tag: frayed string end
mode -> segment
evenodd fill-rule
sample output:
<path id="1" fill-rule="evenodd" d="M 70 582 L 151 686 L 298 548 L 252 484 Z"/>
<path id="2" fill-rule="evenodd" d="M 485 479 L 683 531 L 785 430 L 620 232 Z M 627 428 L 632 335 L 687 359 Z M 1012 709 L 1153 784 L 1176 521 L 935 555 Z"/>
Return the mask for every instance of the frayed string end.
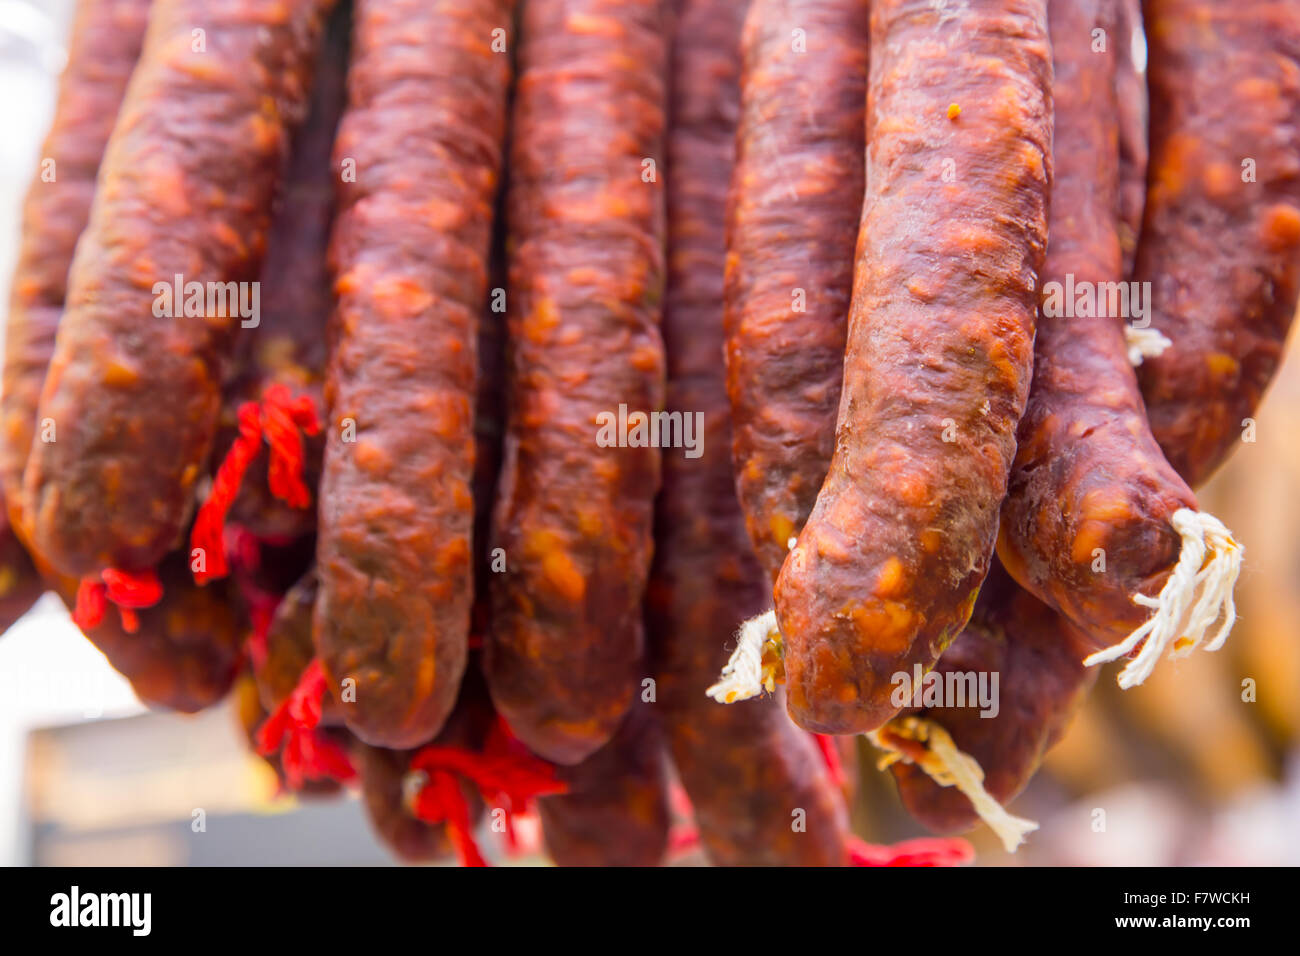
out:
<path id="1" fill-rule="evenodd" d="M 1146 358 L 1154 358 L 1159 356 L 1173 344 L 1171 340 L 1154 328 L 1139 328 L 1126 324 L 1124 330 L 1128 359 L 1131 365 L 1135 367 L 1140 366 Z"/>
<path id="2" fill-rule="evenodd" d="M 1185 657 L 1204 643 L 1205 651 L 1216 651 L 1223 646 L 1236 620 L 1234 592 L 1245 550 L 1216 517 L 1184 508 L 1174 514 L 1171 522 L 1183 539 L 1179 559 L 1171 575 L 1155 599 L 1138 593 L 1132 597 L 1135 603 L 1153 610 L 1152 616 L 1122 642 L 1089 656 L 1084 662 L 1087 667 L 1115 660 L 1141 648 L 1118 675 L 1118 686 L 1127 689 L 1146 681 L 1167 649 L 1171 658 Z"/>
<path id="3" fill-rule="evenodd" d="M 194 572 L 195 581 L 200 584 L 226 576 L 229 572 L 224 541 L 226 517 L 238 496 L 245 474 L 261 448 L 260 406 L 255 402 L 246 402 L 238 408 L 239 433 L 216 471 L 208 497 L 199 509 L 191 530 L 191 553 L 198 552 L 203 561 Z"/>
<path id="4" fill-rule="evenodd" d="M 718 681 L 706 690 L 707 696 L 721 703 L 727 704 L 757 696 L 766 691 L 772 694 L 776 685 L 784 681 L 783 642 L 773 609 L 743 622 L 737 633 L 737 647 L 722 670 Z"/>
<path id="5" fill-rule="evenodd" d="M 979 816 L 999 838 L 1008 853 L 1014 853 L 1028 833 L 1038 829 L 1038 823 L 1011 815 L 983 786 L 984 772 L 975 759 L 959 750 L 946 730 L 934 721 L 907 715 L 894 720 L 882 728 L 867 735 L 874 745 L 886 752 L 877 766 L 882 770 L 900 760 L 916 765 L 940 787 L 956 787 L 971 803 Z M 917 748 L 908 744 L 920 744 L 921 752 L 917 753 Z"/>

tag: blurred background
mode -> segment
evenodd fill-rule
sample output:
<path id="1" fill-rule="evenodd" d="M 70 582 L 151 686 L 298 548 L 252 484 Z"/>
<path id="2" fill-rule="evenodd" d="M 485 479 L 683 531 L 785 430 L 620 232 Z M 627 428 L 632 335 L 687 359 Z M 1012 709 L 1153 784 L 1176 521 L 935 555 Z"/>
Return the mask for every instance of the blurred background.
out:
<path id="1" fill-rule="evenodd" d="M 1300 865 L 1300 437 L 1300 341 L 1293 334 L 1287 360 L 1258 416 L 1256 442 L 1242 446 L 1200 496 L 1202 508 L 1221 518 L 1246 546 L 1246 564 L 1237 590 L 1239 623 L 1223 651 L 1163 665 L 1143 687 L 1121 694 L 1108 673 L 1013 811 L 1041 822 L 1041 829 L 1011 858 L 985 829 L 970 835 L 983 865 Z M 389 864 L 390 858 L 371 835 L 355 795 L 324 802 L 278 796 L 275 774 L 249 753 L 231 704 L 192 718 L 145 711 L 126 683 L 72 625 L 60 602 L 48 595 L 0 640 L 0 864 Z M 51 113 L 73 0 L 0 0 L 0 271 L 0 303 L 7 303 L 22 202 Z M 860 740 L 855 825 L 869 839 L 886 843 L 922 834 L 898 804 L 889 775 L 875 771 L 872 747 Z M 517 863 L 537 862 L 535 828 L 524 821 Z M 687 866 L 700 860 L 687 850 L 674 861 Z M 501 851 L 485 833 L 484 847 L 500 859 Z"/>

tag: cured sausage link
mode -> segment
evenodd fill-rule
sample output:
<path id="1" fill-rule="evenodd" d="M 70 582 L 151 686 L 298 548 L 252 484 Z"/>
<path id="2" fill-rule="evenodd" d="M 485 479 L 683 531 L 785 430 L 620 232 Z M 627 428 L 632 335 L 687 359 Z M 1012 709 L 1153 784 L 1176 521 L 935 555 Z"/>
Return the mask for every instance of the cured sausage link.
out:
<path id="1" fill-rule="evenodd" d="M 474 445 L 478 324 L 485 300 L 493 202 L 500 177 L 510 65 L 506 40 L 513 6 L 509 0 L 358 0 L 348 101 L 335 146 L 336 163 L 344 173 L 332 250 L 337 297 L 326 390 L 329 419 L 320 499 L 315 627 L 317 652 L 332 686 L 355 680 L 355 700 L 341 707 L 348 728 L 365 743 L 398 749 L 419 746 L 437 733 L 454 705 L 466 661 L 473 587 L 472 552 Z"/>
<path id="2" fill-rule="evenodd" d="M 1207 645 L 1212 649 L 1220 645 L 1231 625 L 1231 597 L 1242 550 L 1215 518 L 1197 513 L 1195 496 L 1165 459 L 1150 431 L 1126 347 L 1124 301 L 1107 293 L 1121 283 L 1122 168 L 1115 77 L 1122 63 L 1093 49 L 1093 29 L 1116 33 L 1114 0 L 1051 0 L 1050 9 L 1056 80 L 1055 126 L 1056 166 L 1052 197 L 1051 236 L 1043 273 L 1044 295 L 1035 344 L 1036 370 L 1001 519 L 998 554 L 1018 582 L 1079 626 L 1094 650 L 1114 648 L 1090 659 L 1098 662 L 1123 656 L 1145 641 L 1141 654 L 1121 674 L 1121 685 L 1140 683 L 1166 649 L 1177 641 L 1182 655 L 1206 638 L 1222 606 L 1229 616 Z M 1071 289 L 1093 294 L 1094 307 L 1086 307 L 1087 299 L 1063 301 Z"/>
<path id="3" fill-rule="evenodd" d="M 377 838 L 402 862 L 421 863 L 452 856 L 454 851 L 445 823 L 427 823 L 410 813 L 408 793 L 410 751 L 388 750 L 355 742 L 352 747 L 360 779 L 361 800 L 371 829 Z M 468 784 L 461 784 L 467 802 L 475 796 Z"/>
<path id="4" fill-rule="evenodd" d="M 262 273 L 262 316 L 258 328 L 241 337 L 234 381 L 226 387 L 216 448 L 214 486 L 195 520 L 202 536 L 190 546 L 206 548 L 212 573 L 211 551 L 220 548 L 225 508 L 230 520 L 259 537 L 282 540 L 314 532 L 316 523 L 313 495 L 319 484 L 324 439 L 319 428 L 327 353 L 327 325 L 334 304 L 326 256 L 335 207 L 336 172 L 330 157 L 346 94 L 352 2 L 341 0 L 327 24 L 311 93 L 308 116 L 294 138 L 283 190 L 270 229 Z M 241 446 L 251 439 L 241 433 L 241 411 L 250 402 L 258 404 L 260 431 L 250 449 Z M 248 468 L 247 476 L 231 465 L 232 458 Z M 232 482 L 224 485 L 223 470 L 231 472 Z"/>
<path id="5" fill-rule="evenodd" d="M 37 414 L 55 422 L 57 442 L 34 441 L 24 477 L 24 516 L 37 550 L 61 571 L 81 577 L 108 567 L 133 571 L 152 567 L 179 541 L 212 445 L 218 418 L 223 374 L 240 323 L 255 321 L 254 292 L 271 213 L 293 129 L 303 117 L 320 30 L 331 0 L 155 0 L 142 54 L 106 149 L 91 217 L 70 271 L 67 303 Z"/>
<path id="6" fill-rule="evenodd" d="M 22 477 L 37 423 L 37 409 L 67 291 L 68 272 L 78 240 L 89 218 L 98 169 L 123 96 L 141 50 L 151 0 L 79 0 L 74 15 L 68 47 L 68 65 L 60 81 L 53 121 L 41 151 L 41 166 L 27 193 L 6 328 L 2 404 L 3 438 L 0 442 L 0 481 L 12 523 L 20 521 Z"/>
<path id="7" fill-rule="evenodd" d="M 192 581 L 188 551 L 175 551 L 161 562 L 156 573 L 162 590 L 160 599 L 125 616 L 110 612 L 89 620 L 76 620 L 87 639 L 101 651 L 112 666 L 126 677 L 138 697 L 148 705 L 193 713 L 215 704 L 225 696 L 239 675 L 247 626 L 238 610 L 238 597 L 230 581 L 220 581 L 203 588 Z M 83 603 L 77 596 L 77 581 L 57 576 L 52 585 L 70 610 L 83 611 Z"/>
<path id="8" fill-rule="evenodd" d="M 751 539 L 766 572 L 773 580 L 812 508 L 832 456 L 842 376 L 846 328 L 865 175 L 863 150 L 866 98 L 869 4 L 864 0 L 754 0 L 747 18 L 743 40 L 741 111 L 728 211 L 726 277 L 726 356 L 728 389 L 735 421 L 733 444 L 738 491 Z"/>
<path id="9" fill-rule="evenodd" d="M 643 598 L 651 561 L 653 501 L 659 485 L 659 451 L 649 441 L 646 417 L 664 407 L 664 353 L 659 325 L 664 267 L 663 176 L 649 165 L 661 163 L 665 121 L 667 14 L 663 0 L 531 0 L 523 8 L 509 188 L 508 420 L 492 544 L 504 552 L 505 570 L 492 576 L 493 625 L 486 644 L 486 666 L 492 697 L 514 733 L 534 752 L 557 763 L 576 763 L 603 745 L 616 730 L 642 676 Z M 633 436 L 633 415 L 641 416 L 639 437 Z"/>
<path id="10" fill-rule="evenodd" d="M 924 0 L 878 0 L 872 4 L 866 197 L 848 335 L 835 455 L 814 510 L 776 581 L 776 615 L 784 641 L 788 707 L 797 724 L 815 732 L 852 733 L 876 729 L 897 711 L 890 703 L 891 675 L 919 664 L 928 670 L 965 625 L 989 562 L 1030 378 L 1037 283 L 1046 243 L 1051 154 L 1051 66 L 1045 0 L 975 0 L 949 9 Z"/>
<path id="11" fill-rule="evenodd" d="M 1083 700 L 1098 672 L 1081 664 L 1082 649 L 1068 623 L 1015 584 L 996 564 L 980 596 L 970 623 L 919 688 L 910 684 L 916 701 L 937 694 L 942 702 L 898 718 L 873 735 L 874 741 L 888 750 L 887 761 L 909 813 L 932 830 L 947 833 L 969 829 L 985 817 L 1010 852 L 1035 825 L 999 809 L 1022 791 Z M 944 743 L 954 745 L 962 756 L 945 753 Z"/>
<path id="12" fill-rule="evenodd" d="M 1276 369 L 1300 293 L 1300 17 L 1294 3 L 1272 0 L 1220 3 L 1204 0 L 1146 0 L 1144 7 L 1151 109 L 1148 195 L 1134 278 L 1150 284 L 1151 326 L 1173 343 L 1161 354 L 1142 363 L 1139 376 L 1151 428 L 1171 464 L 1192 487 L 1198 487 L 1251 432 L 1250 419 Z"/>
<path id="13" fill-rule="evenodd" d="M 442 778 L 444 801 L 453 812 L 434 821 L 421 814 L 421 793 L 429 782 L 429 773 L 413 769 L 412 760 L 419 751 L 378 748 L 355 742 L 353 750 L 361 780 L 361 798 L 373 832 L 400 859 L 406 862 L 425 862 L 461 852 L 467 839 L 474 855 L 470 833 L 485 808 L 479 792 L 470 779 L 460 776 Z M 481 751 L 493 725 L 494 715 L 480 677 L 474 672 L 468 673 L 455 707 L 438 737 L 429 742 L 429 746 L 475 753 Z"/>
<path id="14" fill-rule="evenodd" d="M 668 365 L 668 411 L 701 417 L 702 456 L 689 459 L 681 448 L 663 451 L 663 486 L 656 502 L 655 558 L 647 600 L 647 638 L 657 694 L 655 707 L 681 780 L 692 805 L 701 842 L 710 860 L 719 865 L 837 865 L 846 862 L 847 819 L 843 799 L 832 783 L 812 738 L 791 723 L 777 697 L 721 708 L 704 694 L 726 657 L 724 641 L 737 620 L 761 610 L 769 599 L 767 581 L 752 552 L 736 493 L 730 456 L 730 417 L 723 371 L 717 360 L 723 344 L 722 307 L 725 203 L 740 95 L 737 56 L 745 5 L 741 0 L 679 0 L 674 30 L 667 180 L 669 259 L 663 326 Z M 803 809 L 804 828 L 792 826 L 796 809 Z M 758 3 L 750 16 L 763 16 L 766 3 Z"/>
<path id="15" fill-rule="evenodd" d="M 559 866 L 655 866 L 662 862 L 668 849 L 669 816 L 666 765 L 661 733 L 647 705 L 638 703 L 631 709 L 613 738 L 602 748 L 577 765 L 558 769 L 568 792 L 538 798 L 537 805 L 547 851 Z"/>

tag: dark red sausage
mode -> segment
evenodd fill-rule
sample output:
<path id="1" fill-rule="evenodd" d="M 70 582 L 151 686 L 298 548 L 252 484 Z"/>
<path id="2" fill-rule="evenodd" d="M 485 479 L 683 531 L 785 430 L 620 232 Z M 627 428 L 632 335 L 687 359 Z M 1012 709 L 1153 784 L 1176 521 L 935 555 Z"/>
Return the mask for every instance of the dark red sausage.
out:
<path id="1" fill-rule="evenodd" d="M 129 681 L 138 697 L 146 704 L 190 713 L 199 711 L 222 699 L 235 681 L 243 658 L 243 644 L 247 632 L 233 585 L 225 580 L 202 588 L 192 581 L 188 551 L 173 552 L 159 566 L 157 574 L 162 586 L 162 600 L 135 612 L 139 624 L 133 632 L 125 629 L 117 613 L 110 606 L 97 626 L 83 628 L 85 635 Z M 78 582 L 60 577 L 55 588 L 70 609 L 74 603 Z"/>
<path id="2" fill-rule="evenodd" d="M 67 303 L 37 414 L 56 423 L 57 442 L 34 441 L 24 477 L 23 506 L 35 547 L 61 572 L 81 576 L 112 568 L 132 571 L 153 567 L 180 539 L 212 446 L 219 413 L 221 384 L 242 314 L 229 308 L 231 291 L 241 292 L 250 313 L 272 207 L 293 128 L 302 120 L 321 24 L 332 0 L 286 0 L 272 4 L 243 0 L 155 0 L 142 54 L 107 147 L 91 217 L 69 274 Z M 222 283 L 222 301 L 191 316 L 165 299 L 178 274 L 184 283 Z"/>
<path id="3" fill-rule="evenodd" d="M 353 749 L 361 782 L 362 800 L 372 831 L 399 859 L 408 862 L 426 862 L 451 856 L 453 849 L 444 824 L 428 824 L 412 815 L 408 807 L 407 782 L 411 752 L 372 747 L 358 742 Z M 466 800 L 474 798 L 472 787 L 465 783 L 464 787 Z"/>
<path id="4" fill-rule="evenodd" d="M 660 733 L 648 704 L 637 703 L 629 711 L 622 726 L 605 746 L 577 765 L 561 768 L 560 775 L 569 792 L 537 799 L 546 848 L 558 866 L 655 866 L 662 862 L 667 851 L 669 816 L 665 757 Z"/>
<path id="5" fill-rule="evenodd" d="M 319 429 L 327 347 L 326 328 L 333 305 L 326 256 L 334 209 L 336 174 L 330 156 L 345 97 L 351 3 L 343 2 L 335 10 L 324 34 L 306 119 L 295 135 L 282 191 L 269 232 L 261 276 L 262 310 L 260 326 L 240 336 L 235 378 L 225 390 L 214 462 L 227 463 L 240 436 L 239 408 L 247 402 L 260 402 L 261 431 L 246 474 L 233 476 L 235 488 L 221 487 L 223 465 L 195 524 L 219 533 L 229 507 L 229 520 L 261 537 L 283 540 L 314 531 L 317 513 L 310 492 L 318 486 L 324 439 Z M 301 409 L 300 418 L 311 421 L 306 431 L 282 419 L 286 407 Z M 220 539 L 210 533 L 193 546 L 218 547 Z M 272 465 L 291 473 L 274 482 L 269 472 Z M 216 508 L 223 511 L 205 522 L 204 514 Z"/>
<path id="6" fill-rule="evenodd" d="M 332 684 L 354 678 L 357 700 L 343 710 L 350 729 L 368 744 L 412 748 L 436 734 L 453 706 L 465 666 L 473 587 L 471 534 L 477 327 L 485 301 L 492 208 L 501 167 L 509 70 L 508 53 L 494 51 L 494 31 L 509 31 L 512 4 L 507 0 L 476 0 L 472 3 L 360 0 L 357 5 L 348 104 L 336 142 L 335 158 L 342 169 L 355 162 L 355 183 L 344 179 L 332 251 L 338 297 L 327 386 L 329 424 L 320 497 L 316 647 Z"/>
<path id="7" fill-rule="evenodd" d="M 515 734 L 540 756 L 570 764 L 592 754 L 615 732 L 642 676 L 642 602 L 651 559 L 653 499 L 659 484 L 659 450 L 648 445 L 619 447 L 618 411 L 644 416 L 662 408 L 664 363 L 659 323 L 663 275 L 662 171 L 651 177 L 648 162 L 662 163 L 667 15 L 663 0 L 532 0 L 523 9 L 508 202 L 511 251 L 508 321 L 510 355 L 508 425 L 492 545 L 504 549 L 507 570 L 492 577 L 494 620 L 486 657 L 491 695 Z"/>
<path id="8" fill-rule="evenodd" d="M 1123 643 L 1124 653 L 1149 629 L 1148 647 L 1121 682 L 1138 683 L 1167 646 L 1185 639 L 1189 648 L 1200 641 L 1212 622 L 1185 622 L 1184 613 L 1204 591 L 1225 586 L 1228 603 L 1241 552 L 1214 518 L 1196 514 L 1196 499 L 1166 460 L 1149 429 L 1124 338 L 1123 300 L 1101 291 L 1122 282 L 1120 140 L 1116 95 L 1117 55 L 1094 52 L 1091 33 L 1099 26 L 1113 33 L 1115 12 L 1111 0 L 1053 0 L 1050 7 L 1056 81 L 1056 166 L 1052 197 L 1051 238 L 1042 274 L 1044 294 L 1036 337 L 1034 378 L 1002 515 L 998 554 L 1017 581 L 1079 627 L 1095 650 Z M 1189 575 L 1205 568 L 1204 583 L 1195 589 L 1169 579 L 1185 547 Z M 1097 307 L 1089 310 L 1078 296 L 1096 289 Z M 1161 609 L 1134 602 L 1134 595 L 1160 599 Z M 1197 550 L 1207 543 L 1212 564 Z"/>
<path id="9" fill-rule="evenodd" d="M 254 674 L 263 706 L 272 712 L 283 703 L 294 690 L 314 655 L 313 632 L 313 614 L 318 592 L 317 576 L 313 568 L 284 595 L 274 613 L 267 634 L 264 662 L 254 670 Z M 322 724 L 335 727 L 343 722 L 341 707 L 333 693 L 325 695 L 322 701 Z"/>
<path id="10" fill-rule="evenodd" d="M 723 865 L 836 865 L 846 861 L 847 822 L 843 798 L 835 789 L 813 739 L 790 722 L 779 696 L 722 707 L 704 694 L 727 657 L 725 642 L 736 622 L 763 609 L 770 598 L 767 580 L 752 552 L 736 495 L 730 456 L 730 418 L 724 374 L 718 360 L 723 345 L 722 302 L 725 203 L 740 98 L 737 53 L 745 4 L 736 0 L 679 0 L 672 49 L 672 91 L 667 153 L 668 268 L 663 325 L 668 369 L 667 410 L 701 419 L 699 457 L 689 458 L 681 447 L 663 450 L 663 486 L 656 501 L 655 558 L 647 598 L 647 633 L 657 697 L 653 710 L 663 726 L 675 765 L 692 804 L 701 841 L 711 861 Z"/>
<path id="11" fill-rule="evenodd" d="M 1151 283 L 1152 327 L 1173 342 L 1164 353 L 1141 364 L 1139 377 L 1152 430 L 1173 467 L 1193 487 L 1199 486 L 1249 433 L 1249 422 L 1278 364 L 1300 291 L 1300 16 L 1290 0 L 1146 0 L 1144 7 L 1151 109 L 1148 191 L 1135 279 Z"/>
<path id="12" fill-rule="evenodd" d="M 743 34 L 742 103 L 728 213 L 726 284 L 726 361 L 729 393 L 736 424 L 733 440 L 738 489 L 749 531 L 765 571 L 774 579 L 813 506 L 833 453 L 854 258 L 865 175 L 863 158 L 869 7 L 867 0 L 753 0 Z"/>
<path id="13" fill-rule="evenodd" d="M 0 443 L 0 488 L 5 496 L 12 522 L 20 520 L 22 475 L 37 427 L 37 409 L 67 291 L 68 272 L 77 242 L 88 220 L 100 162 L 142 44 L 151 0 L 78 0 L 68 45 L 68 65 L 61 79 L 53 122 L 41 151 L 42 167 L 30 186 L 24 206 L 19 250 L 6 326 L 2 401 L 3 439 Z M 52 170 L 43 166 L 53 160 Z"/>
<path id="14" fill-rule="evenodd" d="M 475 633 L 482 634 L 487 626 L 486 584 L 489 562 L 486 552 L 486 531 L 499 464 L 502 423 L 504 317 L 488 308 L 479 325 L 478 357 L 480 362 L 475 427 L 475 470 L 473 489 L 475 508 Z M 450 857 L 455 850 L 444 823 L 429 825 L 412 815 L 410 795 L 419 778 L 412 779 L 409 765 L 412 751 L 394 752 L 359 745 L 363 796 L 372 826 L 383 841 L 403 860 L 417 862 Z M 277 683 L 283 693 L 290 689 L 284 676 L 294 666 L 304 667 L 310 654 L 310 631 L 305 651 L 298 624 L 300 609 L 308 605 L 315 590 L 305 582 L 287 595 L 268 643 L 268 677 L 280 673 Z M 471 663 L 458 705 L 438 741 L 480 746 L 484 740 L 481 728 L 493 718 L 482 679 Z M 479 807 L 480 794 L 465 780 L 460 788 L 472 807 Z M 503 275 L 494 249 L 492 273 L 494 288 L 504 284 L 495 280 Z M 324 720 L 327 724 L 332 717 L 327 703 Z M 481 707 L 470 708 L 473 700 L 483 702 Z M 476 715 L 471 722 L 462 716 L 471 713 Z M 467 723 L 479 728 L 470 734 Z"/>
<path id="15" fill-rule="evenodd" d="M 413 771 L 411 766 L 416 750 L 391 750 L 358 743 L 353 748 L 361 779 L 362 798 L 373 831 L 401 859 L 407 862 L 424 862 L 450 856 L 464 837 L 444 822 L 428 823 L 415 814 L 417 794 L 427 780 L 420 771 Z M 474 753 L 481 753 L 495 718 L 481 676 L 471 671 L 454 709 L 442 731 L 430 744 Z M 461 794 L 461 804 L 471 828 L 485 809 L 479 791 L 468 778 L 460 777 L 454 782 Z"/>
<path id="16" fill-rule="evenodd" d="M 811 515 L 776 584 L 776 616 L 784 639 L 788 709 L 799 725 L 818 732 L 853 733 L 879 727 L 897 711 L 889 702 L 890 675 L 919 663 L 928 669 L 965 624 L 987 569 L 1030 378 L 1037 278 L 1044 251 L 1051 153 L 1051 66 L 1045 0 L 976 0 L 946 9 L 925 0 L 878 0 L 872 3 L 866 201 L 850 317 L 835 457 Z"/>
<path id="17" fill-rule="evenodd" d="M 964 707 L 949 699 L 945 706 L 921 708 L 916 715 L 945 729 L 959 750 L 975 759 L 984 773 L 983 787 L 992 798 L 1004 806 L 1023 790 L 1047 752 L 1061 737 L 1068 722 L 1092 684 L 1097 672 L 1081 664 L 1082 649 L 1063 620 L 996 569 L 985 584 L 970 623 L 932 672 L 947 687 L 978 695 L 978 682 L 984 682 L 986 700 L 996 703 L 996 714 L 968 696 Z M 949 832 L 970 829 L 981 819 L 971 801 L 955 786 L 941 787 L 917 764 L 901 760 L 890 766 L 904 803 L 915 818 L 934 831 Z M 914 743 L 893 733 L 908 720 L 904 717 L 882 729 L 877 736 L 884 742 L 895 741 L 905 754 Z"/>

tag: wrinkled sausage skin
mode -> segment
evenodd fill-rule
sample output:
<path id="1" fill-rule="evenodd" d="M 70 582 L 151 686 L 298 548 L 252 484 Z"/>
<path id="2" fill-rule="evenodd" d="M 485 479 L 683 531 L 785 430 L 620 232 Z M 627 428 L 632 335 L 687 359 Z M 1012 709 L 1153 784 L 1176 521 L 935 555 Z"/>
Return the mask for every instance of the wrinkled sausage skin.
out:
<path id="1" fill-rule="evenodd" d="M 797 724 L 820 733 L 857 733 L 879 727 L 896 712 L 889 702 L 890 676 L 917 663 L 929 668 L 965 625 L 988 566 L 1030 378 L 1038 270 L 1045 250 L 1051 154 L 1051 66 L 1045 0 L 977 0 L 943 12 L 924 0 L 878 0 L 872 4 L 867 134 L 868 174 L 834 458 L 811 515 L 783 567 L 775 589 L 777 619 L 785 641 L 786 703 Z"/>
<path id="2" fill-rule="evenodd" d="M 21 237 L 6 326 L 0 449 L 0 482 L 12 521 L 20 521 L 22 476 L 37 426 L 37 410 L 67 292 L 68 273 L 77 242 L 89 218 L 99 166 L 125 91 L 141 50 L 151 0 L 80 0 L 75 10 L 68 47 L 68 64 L 60 81 L 53 122 L 41 151 L 41 163 L 53 160 L 53 179 L 47 182 L 43 165 L 29 188 L 23 209 Z"/>
<path id="3" fill-rule="evenodd" d="M 1036 329 L 1034 377 L 1002 515 L 997 553 L 1015 580 L 1078 626 L 1097 650 L 1115 644 L 1141 624 L 1151 611 L 1132 602 L 1134 593 L 1157 594 L 1180 555 L 1180 538 L 1170 521 L 1179 508 L 1197 508 L 1193 494 L 1166 461 L 1147 424 L 1135 374 L 1126 354 L 1123 314 L 1064 315 L 1045 298 Z M 1112 0 L 1052 0 L 1050 8 L 1056 79 L 1055 126 L 1056 161 L 1048 252 L 1042 274 L 1045 287 L 1092 284 L 1099 289 L 1122 280 L 1120 147 L 1114 75 L 1121 67 L 1112 52 L 1100 54 L 1092 50 L 1092 30 L 1099 26 L 1114 32 Z"/>
<path id="4" fill-rule="evenodd" d="M 613 738 L 602 748 L 577 765 L 560 768 L 560 777 L 569 789 L 563 794 L 539 797 L 537 803 L 547 851 L 559 866 L 655 866 L 662 862 L 667 850 L 669 818 L 666 765 L 661 733 L 647 704 L 634 704 Z"/>
<path id="5" fill-rule="evenodd" d="M 1151 284 L 1152 326 L 1173 342 L 1162 355 L 1144 361 L 1138 373 L 1152 430 L 1173 467 L 1193 487 L 1200 486 L 1239 443 L 1277 366 L 1300 292 L 1300 20 L 1294 3 L 1270 0 L 1218 3 L 1201 0 L 1146 0 L 1144 7 L 1151 109 L 1148 192 L 1134 278 Z"/>
<path id="6" fill-rule="evenodd" d="M 491 577 L 493 622 L 486 646 L 487 675 L 494 701 L 515 734 L 539 755 L 559 763 L 576 763 L 602 746 L 620 725 L 642 675 L 643 598 L 651 560 L 653 503 L 660 482 L 658 448 L 602 444 L 602 414 L 651 414 L 664 406 L 664 355 L 659 325 L 664 271 L 663 177 L 646 162 L 663 163 L 667 13 L 663 0 L 532 0 L 523 7 L 509 187 L 508 420 L 492 543 L 504 551 L 506 570 Z"/>
<path id="7" fill-rule="evenodd" d="M 472 552 L 474 449 L 478 324 L 485 301 L 493 203 L 501 171 L 510 58 L 493 47 L 493 31 L 510 28 L 510 0 L 477 0 L 473 3 L 361 0 L 357 3 L 348 102 L 334 149 L 338 167 L 355 162 L 356 177 L 344 177 L 331 252 L 338 303 L 332 326 L 326 397 L 329 413 L 319 515 L 316 647 L 331 684 L 354 679 L 357 699 L 342 708 L 350 731 L 370 745 L 413 748 L 436 734 L 453 707 L 466 663 L 473 588 Z"/>
<path id="8" fill-rule="evenodd" d="M 742 101 L 727 224 L 726 297 L 726 363 L 728 388 L 735 421 L 733 444 L 738 491 L 751 538 L 765 570 L 775 580 L 789 547 L 811 511 L 832 456 L 865 171 L 863 151 L 866 98 L 869 4 L 864 0 L 755 0 L 747 17 L 742 46 Z M 806 51 L 794 50 L 795 30 L 804 31 Z"/>
<path id="9" fill-rule="evenodd" d="M 693 808 L 701 842 L 710 860 L 719 865 L 838 865 L 846 861 L 846 808 L 811 737 L 791 723 L 779 695 L 722 706 L 704 694 L 727 659 L 726 643 L 737 621 L 762 611 L 771 597 L 767 579 L 751 549 L 735 488 L 729 451 L 731 418 L 719 356 L 723 343 L 722 310 L 725 202 L 740 100 L 737 51 L 746 4 L 737 0 L 679 0 L 674 31 L 667 181 L 669 260 L 663 325 L 668 369 L 668 410 L 702 415 L 701 456 L 689 459 L 681 448 L 663 450 L 663 486 L 656 502 L 655 558 L 647 599 L 647 640 L 657 696 L 652 709 L 664 729 L 671 756 Z M 763 16 L 767 4 L 759 2 L 750 16 Z M 793 826 L 797 809 L 802 811 L 802 829 Z"/>
<path id="10" fill-rule="evenodd" d="M 152 567 L 178 542 L 193 506 L 196 483 L 204 475 L 218 420 L 222 383 L 242 314 L 232 300 L 251 306 L 275 197 L 293 130 L 303 118 L 320 31 L 331 0 L 290 0 L 270 5 L 249 0 L 155 0 L 142 53 L 105 152 L 91 217 L 71 266 L 66 307 L 41 395 L 38 419 L 53 419 L 58 441 L 34 441 L 24 475 L 23 514 L 37 550 L 62 572 L 80 577 L 110 567 L 133 571 Z M 167 302 L 179 274 L 183 283 L 221 283 L 221 303 L 206 295 L 200 315 L 186 315 L 185 302 Z"/>
<path id="11" fill-rule="evenodd" d="M 1049 749 L 1056 743 L 1095 680 L 1098 671 L 1082 666 L 1083 649 L 1065 620 L 1016 585 L 996 565 L 979 597 L 970 623 L 937 665 L 934 672 L 947 682 L 950 675 L 985 675 L 985 681 L 998 674 L 997 715 L 983 716 L 979 705 L 930 707 L 916 713 L 941 725 L 952 737 L 958 749 L 976 759 L 984 773 L 984 788 L 1004 806 L 1024 789 Z M 937 833 L 970 829 L 980 821 L 972 803 L 954 787 L 939 787 L 916 765 L 897 761 L 890 768 L 905 806 L 915 818 Z"/>

